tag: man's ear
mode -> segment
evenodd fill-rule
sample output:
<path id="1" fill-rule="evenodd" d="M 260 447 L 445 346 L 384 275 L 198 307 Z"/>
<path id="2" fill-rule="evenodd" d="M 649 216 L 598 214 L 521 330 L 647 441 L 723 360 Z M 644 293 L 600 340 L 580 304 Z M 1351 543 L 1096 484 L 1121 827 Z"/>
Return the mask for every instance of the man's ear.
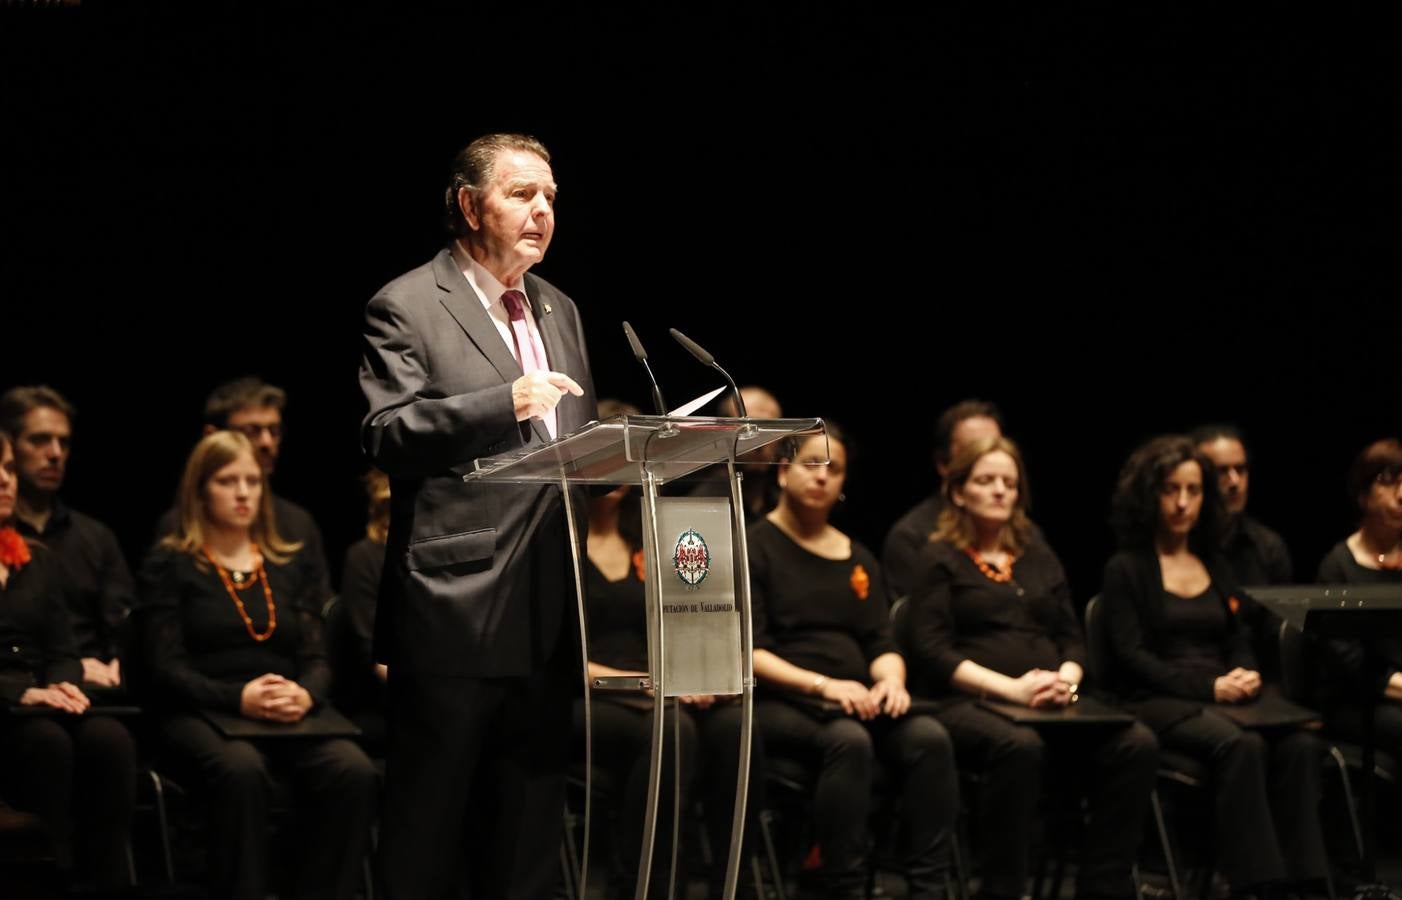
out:
<path id="1" fill-rule="evenodd" d="M 467 225 L 471 230 L 476 231 L 480 229 L 480 219 L 478 215 L 474 196 L 472 190 L 468 187 L 464 186 L 459 188 L 457 199 L 460 210 Z"/>

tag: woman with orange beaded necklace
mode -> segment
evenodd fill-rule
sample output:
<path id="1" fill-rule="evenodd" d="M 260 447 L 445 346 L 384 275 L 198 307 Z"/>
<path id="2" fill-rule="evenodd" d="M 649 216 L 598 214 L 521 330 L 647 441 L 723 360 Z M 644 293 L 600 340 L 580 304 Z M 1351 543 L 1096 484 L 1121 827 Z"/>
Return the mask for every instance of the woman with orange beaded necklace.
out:
<path id="1" fill-rule="evenodd" d="M 1077 895 L 1083 898 L 1128 898 L 1135 892 L 1131 874 L 1157 768 L 1157 744 L 1144 725 L 1046 730 L 1014 722 L 974 701 L 981 697 L 1033 708 L 1062 708 L 1078 700 L 1085 646 L 1063 568 L 1044 540 L 1033 539 L 1027 514 L 1028 490 L 1020 451 L 1011 440 L 990 434 L 957 451 L 945 480 L 945 503 L 935 532 L 920 558 L 919 578 L 911 599 L 909 642 L 917 694 L 942 700 L 937 716 L 951 734 L 961 765 L 971 764 L 985 778 L 975 813 L 974 843 L 983 875 L 981 898 L 1018 898 L 1025 893 L 1034 824 L 1044 776 L 1077 777 L 1088 798 L 1091 819 L 1078 876 Z"/>
<path id="2" fill-rule="evenodd" d="M 297 723 L 327 697 L 330 684 L 314 575 L 299 553 L 301 545 L 283 540 L 277 533 L 271 503 L 251 443 L 240 432 L 220 431 L 202 438 L 189 456 L 177 495 L 178 531 L 163 538 L 147 559 L 141 575 L 141 613 L 151 692 L 162 715 L 157 729 L 177 778 L 204 792 L 212 821 L 208 842 L 209 874 L 216 896 L 262 900 L 268 892 L 267 810 L 270 775 L 291 779 L 298 789 L 301 842 L 294 888 L 284 896 L 352 898 L 367 844 L 376 794 L 376 775 L 371 762 L 354 742 L 341 738 L 274 739 L 261 742 L 227 738 L 198 713 L 205 708 L 272 723 Z"/>

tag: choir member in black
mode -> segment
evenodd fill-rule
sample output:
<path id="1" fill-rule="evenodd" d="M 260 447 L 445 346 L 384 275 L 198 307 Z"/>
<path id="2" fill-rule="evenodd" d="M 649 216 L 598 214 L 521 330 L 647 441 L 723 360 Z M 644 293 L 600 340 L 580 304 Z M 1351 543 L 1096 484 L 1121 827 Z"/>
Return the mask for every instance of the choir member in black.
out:
<path id="1" fill-rule="evenodd" d="M 823 436 L 806 437 L 786 452 L 778 473 L 780 503 L 762 522 L 750 529 L 748 539 L 754 625 L 754 671 L 764 690 L 755 714 L 768 753 L 808 761 L 818 773 L 812 806 L 823 890 L 831 897 L 864 897 L 867 844 L 865 826 L 872 802 L 874 770 L 878 757 L 891 781 L 901 789 L 903 860 L 911 898 L 942 896 L 949 836 L 959 804 L 952 743 L 943 727 L 931 716 L 910 714 L 905 665 L 893 639 L 882 577 L 872 552 L 831 525 L 828 518 L 843 493 L 850 446 L 840 429 L 829 422 L 826 446 Z"/>
<path id="2" fill-rule="evenodd" d="M 268 894 L 268 806 L 272 775 L 292 781 L 300 827 L 294 831 L 295 886 L 286 895 L 301 898 L 352 898 L 367 846 L 377 787 L 375 769 L 354 741 L 338 738 L 244 740 L 227 738 L 199 713 L 206 708 L 271 723 L 297 723 L 327 698 L 329 671 L 323 646 L 319 580 L 297 545 L 280 538 L 263 476 L 250 441 L 239 432 L 219 431 L 202 438 L 189 457 L 179 487 L 177 530 L 163 539 L 147 558 L 138 581 L 152 693 L 163 713 L 156 728 L 175 776 L 202 791 L 212 818 L 207 850 L 215 896 L 259 900 Z"/>
<path id="3" fill-rule="evenodd" d="M 1200 426 L 1192 432 L 1191 437 L 1200 450 L 1211 459 L 1216 469 L 1219 491 L 1226 514 L 1222 529 L 1221 558 L 1230 568 L 1238 585 L 1287 585 L 1293 583 L 1293 566 L 1287 545 L 1281 535 L 1247 512 L 1251 470 L 1244 438 L 1238 429 L 1230 424 Z"/>
<path id="4" fill-rule="evenodd" d="M 937 525 L 944 503 L 943 482 L 952 458 L 971 442 L 979 438 L 1003 435 L 1003 418 L 997 406 L 989 401 L 967 399 L 944 410 L 936 421 L 934 460 L 941 487 L 913 507 L 893 524 L 884 541 L 882 559 L 887 587 L 896 597 L 909 596 L 917 586 L 922 553 Z"/>
<path id="5" fill-rule="evenodd" d="M 0 792 L 14 807 L 36 813 L 51 837 L 61 866 L 99 889 L 117 889 L 130 883 L 126 854 L 134 798 L 135 754 L 132 738 L 121 723 L 110 717 L 89 714 L 90 700 L 77 685 L 83 679 L 77 648 L 64 608 L 59 558 L 41 544 L 27 542 L 11 525 L 18 488 L 12 438 L 0 430 L 0 647 L 0 701 L 9 706 L 44 708 L 53 712 L 47 715 L 13 715 L 0 717 Z"/>
<path id="6" fill-rule="evenodd" d="M 591 677 L 646 674 L 648 669 L 641 511 L 636 489 L 626 485 L 589 500 L 585 589 Z M 671 846 L 675 717 L 679 714 L 683 810 L 689 806 L 697 779 L 703 779 L 704 807 L 716 867 L 708 874 L 713 895 L 719 896 L 730 845 L 738 770 L 741 712 L 733 697 L 683 696 L 677 708 L 667 711 L 657 831 L 649 896 L 666 896 Z M 614 836 L 626 867 L 625 882 L 617 886 L 621 895 L 632 897 L 644 822 L 652 721 L 652 698 L 596 691 L 592 694 L 593 764 L 609 770 L 620 791 Z M 747 807 L 751 812 L 764 808 L 762 746 L 757 734 L 752 741 L 750 788 Z M 637 415 L 638 409 L 607 398 L 599 403 L 600 419 L 620 414 Z M 678 855 L 678 895 L 683 894 L 688 860 L 684 843 Z M 583 699 L 575 703 L 575 732 L 583 738 Z"/>
<path id="7" fill-rule="evenodd" d="M 1381 584 L 1402 585 L 1402 443 L 1393 438 L 1374 441 L 1353 462 L 1348 477 L 1349 491 L 1360 513 L 1359 529 L 1331 549 L 1320 564 L 1317 581 L 1322 584 Z M 1375 743 L 1381 747 L 1402 753 L 1402 639 L 1384 636 L 1366 642 L 1339 638 L 1327 642 L 1325 656 L 1326 685 L 1323 697 L 1330 730 L 1349 740 L 1360 740 L 1364 705 L 1357 698 L 1370 695 L 1374 698 Z"/>
<path id="8" fill-rule="evenodd" d="M 382 756 L 387 735 L 385 718 L 387 666 L 374 662 L 372 647 L 378 590 L 385 557 L 389 515 L 390 489 L 388 477 L 382 472 L 373 469 L 364 477 L 369 504 L 366 536 L 349 547 L 344 562 L 340 601 L 344 625 L 341 634 L 329 636 L 338 668 L 335 689 L 336 703 L 362 729 L 361 742 L 373 755 Z"/>
<path id="9" fill-rule="evenodd" d="M 1259 696 L 1262 686 L 1248 631 L 1235 615 L 1240 603 L 1230 572 L 1216 557 L 1223 512 L 1213 463 L 1185 436 L 1167 436 L 1151 440 L 1132 453 L 1120 474 L 1112 504 L 1112 520 L 1122 549 L 1106 563 L 1102 594 L 1114 663 L 1112 683 L 1135 713 L 1158 735 L 1161 746 L 1199 759 L 1212 770 L 1219 867 L 1236 893 L 1257 892 L 1267 884 L 1286 881 L 1315 889 L 1328 873 L 1318 815 L 1322 745 L 1311 732 L 1291 727 L 1263 730 L 1246 730 L 1214 709 L 1214 704 L 1240 704 Z"/>
<path id="10" fill-rule="evenodd" d="M 123 630 L 134 599 L 134 582 L 114 532 L 100 521 L 69 506 L 59 497 L 69 465 L 76 412 L 72 404 L 54 389 L 43 385 L 11 388 L 0 397 L 0 427 L 14 435 L 19 488 L 13 525 L 23 536 L 44 544 L 60 561 L 69 616 L 83 669 L 83 688 L 101 704 L 103 694 L 120 694 L 123 685 L 120 656 L 125 652 Z"/>
<path id="11" fill-rule="evenodd" d="M 1084 642 L 1062 565 L 1044 541 L 1029 541 L 1027 480 L 1019 450 L 1006 437 L 986 436 L 965 447 L 951 461 L 945 481 L 945 503 L 935 532 L 922 555 L 922 577 L 911 598 L 910 638 L 917 694 L 933 697 L 953 695 L 938 715 L 952 737 L 961 763 L 985 776 L 976 816 L 975 846 L 983 876 L 982 897 L 1017 898 L 1024 894 L 1036 810 L 1045 774 L 1061 781 L 1068 773 L 1089 796 L 1090 823 L 1079 873 L 1078 897 L 1129 897 L 1135 892 L 1131 873 L 1157 769 L 1157 741 L 1140 722 L 1123 727 L 1080 726 L 1043 732 L 1014 722 L 971 701 L 982 696 L 1034 708 L 1059 708 L 1076 701 L 1083 676 Z"/>

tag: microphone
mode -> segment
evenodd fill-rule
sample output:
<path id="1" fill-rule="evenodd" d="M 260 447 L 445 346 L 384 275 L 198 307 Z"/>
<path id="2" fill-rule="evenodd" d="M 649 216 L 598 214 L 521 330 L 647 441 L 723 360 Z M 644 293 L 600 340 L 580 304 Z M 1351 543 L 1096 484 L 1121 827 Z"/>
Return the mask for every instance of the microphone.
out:
<path id="1" fill-rule="evenodd" d="M 718 371 L 729 384 L 734 398 L 739 418 L 747 419 L 748 415 L 741 393 L 733 378 L 717 363 L 712 355 L 699 345 L 674 328 L 669 329 L 671 336 L 702 364 Z"/>
<path id="2" fill-rule="evenodd" d="M 658 384 L 648 363 L 648 356 L 636 334 L 629 322 L 623 321 L 622 326 L 626 337 L 636 360 L 644 367 L 652 386 L 652 394 L 657 416 L 667 416 L 667 409 Z"/>

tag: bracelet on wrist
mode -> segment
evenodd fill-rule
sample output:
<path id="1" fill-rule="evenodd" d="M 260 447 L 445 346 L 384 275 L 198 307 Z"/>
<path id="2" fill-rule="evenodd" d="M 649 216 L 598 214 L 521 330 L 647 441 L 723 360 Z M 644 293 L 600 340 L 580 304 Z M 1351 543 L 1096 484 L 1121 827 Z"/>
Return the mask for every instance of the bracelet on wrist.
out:
<path id="1" fill-rule="evenodd" d="M 824 675 L 819 675 L 814 680 L 811 689 L 811 693 L 821 695 L 823 688 L 828 681 L 828 677 Z"/>

